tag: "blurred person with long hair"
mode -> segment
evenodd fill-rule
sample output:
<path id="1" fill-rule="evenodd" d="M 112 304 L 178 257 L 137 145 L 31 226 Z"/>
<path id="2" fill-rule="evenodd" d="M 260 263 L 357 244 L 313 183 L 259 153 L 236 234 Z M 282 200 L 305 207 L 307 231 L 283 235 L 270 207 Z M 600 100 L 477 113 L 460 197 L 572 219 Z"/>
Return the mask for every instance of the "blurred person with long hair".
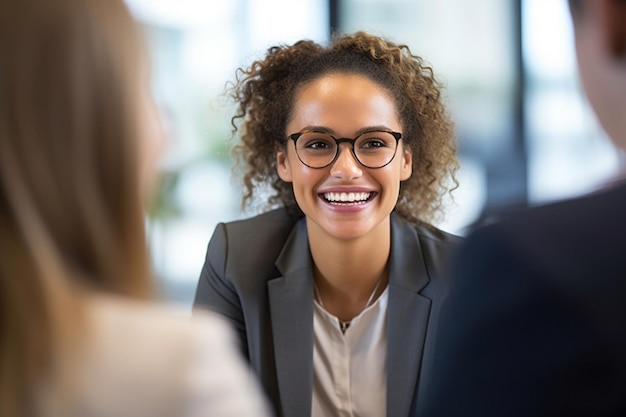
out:
<path id="1" fill-rule="evenodd" d="M 155 161 L 162 143 L 157 111 L 149 93 L 148 61 L 138 28 L 122 0 L 1 0 L 0 5 L 0 414 L 4 417 L 31 416 L 264 416 L 267 408 L 261 393 L 236 349 L 235 340 L 227 323 L 215 315 L 200 315 L 193 321 L 177 316 L 176 309 L 150 301 L 154 295 L 144 228 L 144 207 L 155 176 Z"/>

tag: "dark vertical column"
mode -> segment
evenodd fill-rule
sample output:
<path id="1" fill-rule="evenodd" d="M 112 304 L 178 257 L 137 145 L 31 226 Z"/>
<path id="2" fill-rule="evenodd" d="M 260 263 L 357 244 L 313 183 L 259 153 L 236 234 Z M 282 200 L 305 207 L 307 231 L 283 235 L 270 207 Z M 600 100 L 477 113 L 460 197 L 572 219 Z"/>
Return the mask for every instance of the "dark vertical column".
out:
<path id="1" fill-rule="evenodd" d="M 487 200 L 481 216 L 476 222 L 474 226 L 489 222 L 500 217 L 502 214 L 528 205 L 528 170 L 527 147 L 527 135 L 525 111 L 526 95 L 526 74 L 523 54 L 522 21 L 522 0 L 512 0 L 509 14 L 512 34 L 511 39 L 511 52 L 509 59 L 513 60 L 513 93 L 511 98 L 512 102 L 508 103 L 511 124 L 506 134 L 503 138 L 502 154 L 498 155 L 483 155 L 487 176 Z"/>
<path id="2" fill-rule="evenodd" d="M 341 23 L 340 18 L 340 0 L 328 0 L 329 20 L 329 28 L 331 36 L 340 30 Z"/>
<path id="3" fill-rule="evenodd" d="M 526 114 L 525 109 L 526 103 L 527 75 L 524 62 L 522 25 L 523 21 L 522 8 L 523 0 L 513 0 L 509 3 L 510 53 L 501 58 L 512 60 L 512 94 L 509 101 L 501 104 L 506 107 L 506 114 L 509 119 L 509 123 L 505 131 L 501 132 L 497 152 L 492 152 L 488 149 L 478 149 L 475 156 L 482 162 L 486 173 L 486 201 L 481 214 L 477 220 L 469 227 L 468 231 L 475 227 L 498 219 L 505 213 L 528 205 L 528 167 Z"/>
<path id="4" fill-rule="evenodd" d="M 522 0 L 514 0 L 513 27 L 514 33 L 513 44 L 515 49 L 514 53 L 514 57 L 516 80 L 516 90 L 514 98 L 513 109 L 514 114 L 513 121 L 514 126 L 513 145 L 520 160 L 519 180 L 523 185 L 523 193 L 520 197 L 520 204 L 528 205 L 528 166 L 527 143 L 526 114 L 525 108 L 526 100 L 526 72 L 523 53 L 523 27 Z"/>

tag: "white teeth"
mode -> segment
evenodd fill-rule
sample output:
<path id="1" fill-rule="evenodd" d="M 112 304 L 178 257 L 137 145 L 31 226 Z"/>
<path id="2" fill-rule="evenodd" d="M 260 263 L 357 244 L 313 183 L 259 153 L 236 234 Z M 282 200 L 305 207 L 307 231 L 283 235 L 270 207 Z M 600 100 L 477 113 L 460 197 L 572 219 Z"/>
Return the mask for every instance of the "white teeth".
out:
<path id="1" fill-rule="evenodd" d="M 338 192 L 328 192 L 324 193 L 324 197 L 327 201 L 334 202 L 346 202 L 351 203 L 365 201 L 369 199 L 371 193 L 367 192 L 356 192 L 358 193 L 352 192 L 348 193 L 344 192 L 336 193 Z"/>

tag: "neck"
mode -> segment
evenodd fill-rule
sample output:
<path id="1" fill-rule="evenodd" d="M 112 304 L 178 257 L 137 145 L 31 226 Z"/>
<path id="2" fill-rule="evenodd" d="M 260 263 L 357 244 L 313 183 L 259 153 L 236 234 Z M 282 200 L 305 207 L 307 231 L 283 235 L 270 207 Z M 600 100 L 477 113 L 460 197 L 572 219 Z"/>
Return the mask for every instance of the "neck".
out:
<path id="1" fill-rule="evenodd" d="M 388 280 L 386 268 L 390 251 L 390 224 L 387 222 L 364 237 L 357 239 L 343 241 L 319 235 L 317 230 L 309 228 L 309 241 L 314 267 L 314 277 L 317 290 L 326 310 L 340 319 L 346 321 L 351 320 L 364 309 L 378 282 L 380 282 L 371 302 L 373 303 L 384 290 Z"/>

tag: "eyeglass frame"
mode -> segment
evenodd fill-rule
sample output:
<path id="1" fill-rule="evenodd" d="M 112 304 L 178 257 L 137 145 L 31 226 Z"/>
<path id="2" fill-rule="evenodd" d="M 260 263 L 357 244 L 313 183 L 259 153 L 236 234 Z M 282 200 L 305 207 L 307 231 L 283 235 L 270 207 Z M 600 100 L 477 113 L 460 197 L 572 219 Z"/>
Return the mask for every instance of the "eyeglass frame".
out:
<path id="1" fill-rule="evenodd" d="M 359 134 L 353 138 L 337 138 L 333 135 L 327 132 L 319 130 L 304 130 L 288 135 L 283 143 L 287 142 L 289 139 L 293 140 L 295 152 L 298 158 L 302 164 L 312 169 L 323 169 L 335 163 L 340 153 L 340 143 L 347 143 L 351 144 L 351 152 L 355 160 L 364 167 L 370 169 L 380 169 L 390 164 L 396 156 L 399 142 L 403 138 L 402 133 L 390 130 L 378 129 L 374 130 L 367 130 Z M 396 141 L 396 145 L 393 155 L 387 163 L 377 167 L 371 167 L 363 163 L 356 154 L 355 149 L 355 144 L 358 138 L 363 135 L 377 132 L 390 133 Z M 297 141 L 302 135 L 308 133 L 320 133 L 328 135 L 334 140 L 337 145 L 335 155 L 329 163 L 320 167 L 313 167 L 304 162 L 297 151 Z"/>

